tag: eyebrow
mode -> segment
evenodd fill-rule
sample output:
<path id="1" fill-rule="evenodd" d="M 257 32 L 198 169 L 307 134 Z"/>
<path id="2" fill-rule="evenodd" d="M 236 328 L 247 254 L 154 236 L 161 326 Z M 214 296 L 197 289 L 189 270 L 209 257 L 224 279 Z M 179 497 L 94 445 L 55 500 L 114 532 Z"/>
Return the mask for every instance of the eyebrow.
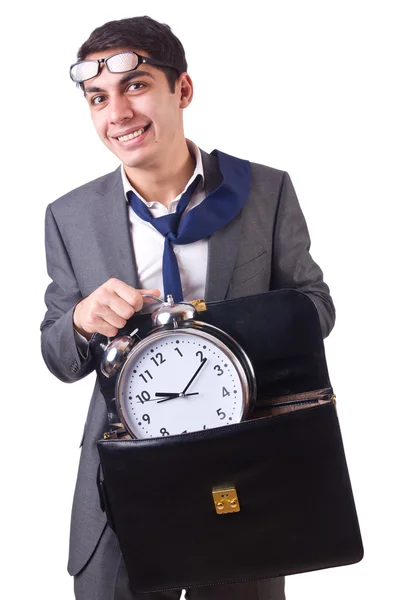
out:
<path id="1" fill-rule="evenodd" d="M 135 70 L 131 72 L 124 75 L 118 83 L 119 86 L 122 86 L 134 79 L 139 77 L 146 76 L 155 79 L 153 75 L 149 72 L 141 70 Z M 92 93 L 99 93 L 107 91 L 96 86 L 90 86 L 88 87 L 84 87 L 84 95 Z"/>

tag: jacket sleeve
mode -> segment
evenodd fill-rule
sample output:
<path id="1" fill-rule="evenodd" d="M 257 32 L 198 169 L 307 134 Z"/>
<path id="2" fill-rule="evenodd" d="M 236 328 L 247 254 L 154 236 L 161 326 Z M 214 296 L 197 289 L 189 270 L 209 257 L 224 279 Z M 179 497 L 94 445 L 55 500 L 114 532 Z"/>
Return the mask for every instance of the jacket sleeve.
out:
<path id="1" fill-rule="evenodd" d="M 310 238 L 306 222 L 289 175 L 285 173 L 283 179 L 279 199 L 274 231 L 272 266 L 271 289 L 294 288 L 307 294 L 312 300 L 316 306 L 320 321 L 323 337 L 327 337 L 333 328 L 335 320 L 335 310 L 328 286 L 323 280 L 323 274 L 319 266 L 315 263 L 310 254 Z"/>
<path id="2" fill-rule="evenodd" d="M 77 381 L 93 371 L 94 365 L 90 352 L 82 352 L 78 347 L 73 326 L 73 314 L 76 304 L 83 298 L 75 277 L 70 259 L 57 224 L 50 206 L 46 210 L 45 227 L 45 243 L 48 274 L 51 280 L 45 294 L 45 300 L 47 311 L 41 326 L 41 347 L 44 360 L 48 368 L 56 377 L 65 382 Z"/>

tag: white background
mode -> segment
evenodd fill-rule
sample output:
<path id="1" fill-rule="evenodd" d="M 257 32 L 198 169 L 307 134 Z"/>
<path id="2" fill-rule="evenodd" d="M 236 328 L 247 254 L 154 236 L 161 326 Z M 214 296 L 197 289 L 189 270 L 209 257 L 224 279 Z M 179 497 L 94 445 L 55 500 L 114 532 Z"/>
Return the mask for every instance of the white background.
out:
<path id="1" fill-rule="evenodd" d="M 39 1 L 10 3 L 1 14 L 1 172 L 1 239 L 3 351 L 1 486 L 2 597 L 10 599 L 73 600 L 72 580 L 66 573 L 70 510 L 79 455 L 79 445 L 94 376 L 71 386 L 60 382 L 47 372 L 39 351 L 39 326 L 45 311 L 43 296 L 47 283 L 44 250 L 44 214 L 47 204 L 76 186 L 116 168 L 117 162 L 96 137 L 84 100 L 67 75 L 78 48 L 94 28 L 109 20 L 145 14 L 167 23 L 184 43 L 196 97 L 185 113 L 186 135 L 209 152 L 214 148 L 290 172 L 311 232 L 313 256 L 323 269 L 337 308 L 337 325 L 325 345 L 330 375 L 337 397 L 339 415 L 365 549 L 365 559 L 357 565 L 287 578 L 288 600 L 396 598 L 394 575 L 396 559 L 396 476 L 395 257 L 396 71 L 396 21 L 392 15 L 392 2 L 246 0 L 241 3 L 216 1 L 78 2 L 59 3 Z"/>

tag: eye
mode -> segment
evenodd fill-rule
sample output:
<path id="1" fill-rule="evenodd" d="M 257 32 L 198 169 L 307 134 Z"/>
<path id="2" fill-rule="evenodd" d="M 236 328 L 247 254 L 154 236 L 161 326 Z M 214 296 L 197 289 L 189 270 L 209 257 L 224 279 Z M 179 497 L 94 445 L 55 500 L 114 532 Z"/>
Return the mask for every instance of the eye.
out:
<path id="1" fill-rule="evenodd" d="M 145 87 L 145 84 L 137 82 L 134 82 L 129 85 L 127 89 L 129 91 L 135 91 L 141 89 Z"/>
<path id="2" fill-rule="evenodd" d="M 103 103 L 104 99 L 104 96 L 102 95 L 98 95 L 93 97 L 90 99 L 90 104 L 96 106 L 97 106 Z"/>

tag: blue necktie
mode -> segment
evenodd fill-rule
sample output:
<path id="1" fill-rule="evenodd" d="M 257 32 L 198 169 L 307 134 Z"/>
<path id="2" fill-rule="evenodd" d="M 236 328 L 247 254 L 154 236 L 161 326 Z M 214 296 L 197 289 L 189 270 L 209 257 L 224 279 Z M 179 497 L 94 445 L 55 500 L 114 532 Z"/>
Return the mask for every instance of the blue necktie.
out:
<path id="1" fill-rule="evenodd" d="M 183 293 L 177 260 L 173 249 L 173 245 L 192 243 L 208 237 L 232 221 L 239 213 L 248 199 L 251 181 L 251 172 L 250 163 L 215 150 L 211 153 L 218 158 L 218 165 L 224 181 L 196 207 L 186 213 L 181 221 L 182 216 L 189 203 L 200 180 L 200 175 L 195 179 L 181 196 L 175 213 L 156 218 L 152 217 L 148 208 L 134 192 L 130 191 L 127 194 L 130 205 L 140 218 L 152 224 L 165 238 L 162 269 L 165 299 L 171 293 L 175 302 L 183 301 Z"/>

